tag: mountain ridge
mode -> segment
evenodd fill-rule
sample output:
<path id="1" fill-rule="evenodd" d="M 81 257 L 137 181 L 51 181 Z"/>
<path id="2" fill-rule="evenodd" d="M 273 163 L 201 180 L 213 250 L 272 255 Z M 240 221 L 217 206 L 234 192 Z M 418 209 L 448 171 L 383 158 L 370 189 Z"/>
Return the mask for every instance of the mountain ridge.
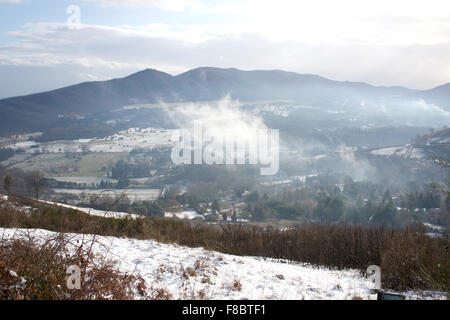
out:
<path id="1" fill-rule="evenodd" d="M 280 70 L 251 70 L 247 71 L 231 68 L 199 67 L 177 75 L 173 75 L 154 69 L 145 69 L 123 77 L 109 80 L 84 82 L 61 88 L 44 92 L 8 98 L 0 100 L 0 134 L 39 130 L 54 123 L 59 115 L 106 112 L 126 105 L 165 102 L 188 102 L 218 100 L 229 94 L 232 98 L 247 101 L 286 99 L 315 106 L 351 105 L 358 106 L 363 100 L 386 101 L 393 99 L 426 99 L 431 103 L 437 103 L 450 111 L 450 83 L 428 90 L 415 90 L 398 86 L 392 87 L 376 86 L 363 82 L 340 81 L 328 79 L 318 75 L 297 73 Z"/>

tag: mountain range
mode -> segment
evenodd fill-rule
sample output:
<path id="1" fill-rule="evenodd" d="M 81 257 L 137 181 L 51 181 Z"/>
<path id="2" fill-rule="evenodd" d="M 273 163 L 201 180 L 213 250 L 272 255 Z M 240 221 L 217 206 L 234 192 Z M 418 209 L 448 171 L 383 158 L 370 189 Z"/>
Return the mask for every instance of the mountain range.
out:
<path id="1" fill-rule="evenodd" d="M 52 125 L 61 115 L 80 114 L 92 114 L 108 112 L 127 105 L 166 102 L 204 101 L 217 100 L 228 94 L 233 98 L 243 101 L 282 100 L 289 100 L 316 107 L 341 108 L 360 106 L 361 102 L 381 102 L 393 105 L 397 103 L 422 99 L 429 103 L 438 105 L 445 110 L 450 110 L 450 83 L 428 90 L 414 90 L 402 87 L 392 87 L 374 86 L 366 83 L 330 80 L 320 76 L 275 70 L 242 71 L 234 68 L 226 69 L 202 67 L 175 76 L 152 69 L 146 69 L 123 78 L 102 81 L 86 82 L 46 92 L 0 100 L 0 134 L 37 131 Z"/>

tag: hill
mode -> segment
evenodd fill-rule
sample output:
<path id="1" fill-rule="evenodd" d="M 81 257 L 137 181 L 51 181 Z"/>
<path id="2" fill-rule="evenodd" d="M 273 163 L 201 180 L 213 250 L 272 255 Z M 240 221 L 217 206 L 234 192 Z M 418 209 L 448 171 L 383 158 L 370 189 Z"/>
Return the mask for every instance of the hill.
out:
<path id="1" fill-rule="evenodd" d="M 55 124 L 62 116 L 86 114 L 98 114 L 111 111 L 129 104 L 148 104 L 162 102 L 180 102 L 217 100 L 228 94 L 233 98 L 243 101 L 250 101 L 282 99 L 319 107 L 324 106 L 346 108 L 360 107 L 361 101 L 370 102 L 388 102 L 393 105 L 398 102 L 410 99 L 429 99 L 440 103 L 443 108 L 450 108 L 450 84 L 426 91 L 413 90 L 401 87 L 379 87 L 359 82 L 343 82 L 331 80 L 315 75 L 272 70 L 244 71 L 232 68 L 226 69 L 202 67 L 175 76 L 152 69 L 147 69 L 122 78 L 105 81 L 86 82 L 46 92 L 0 100 L 0 134 L 39 131 Z"/>

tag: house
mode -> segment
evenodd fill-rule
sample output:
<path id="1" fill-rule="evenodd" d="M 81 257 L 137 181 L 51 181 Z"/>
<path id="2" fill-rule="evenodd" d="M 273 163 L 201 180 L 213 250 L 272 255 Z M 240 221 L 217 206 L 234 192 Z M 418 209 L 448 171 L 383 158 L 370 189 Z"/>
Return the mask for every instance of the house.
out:
<path id="1" fill-rule="evenodd" d="M 230 221 L 232 221 L 233 213 L 234 212 L 230 209 L 224 209 L 226 210 L 222 210 L 217 213 L 221 216 L 222 216 L 223 220 Z"/>
<path id="2" fill-rule="evenodd" d="M 227 209 L 219 211 L 219 214 L 223 216 L 224 215 L 230 216 L 230 218 L 233 214 L 233 211 L 230 209 Z"/>

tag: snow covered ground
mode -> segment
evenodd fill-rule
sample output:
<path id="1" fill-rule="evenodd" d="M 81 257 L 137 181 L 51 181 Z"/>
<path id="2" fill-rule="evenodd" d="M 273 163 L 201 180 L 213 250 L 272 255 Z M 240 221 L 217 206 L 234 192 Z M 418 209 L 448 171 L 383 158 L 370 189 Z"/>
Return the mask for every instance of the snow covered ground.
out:
<path id="1" fill-rule="evenodd" d="M 56 202 L 48 201 L 40 199 L 38 201 L 46 204 L 58 206 L 66 208 L 74 209 L 85 213 L 90 215 L 103 217 L 110 218 L 116 218 L 120 219 L 125 218 L 133 218 L 133 219 L 141 217 L 141 216 L 134 214 L 130 214 L 125 212 L 121 212 L 111 211 L 105 212 L 104 210 L 100 210 L 89 208 L 75 206 Z M 37 209 L 14 202 L 8 200 L 8 196 L 0 194 L 0 208 L 3 206 L 7 206 L 10 208 L 24 212 L 29 213 Z"/>
<path id="2" fill-rule="evenodd" d="M 86 177 L 75 176 L 69 177 L 71 176 L 68 176 L 64 177 L 48 177 L 60 182 L 65 182 L 91 185 L 100 184 L 102 181 L 112 183 L 116 183 L 119 181 L 116 179 L 106 177 L 96 176 L 84 176 Z"/>
<path id="3" fill-rule="evenodd" d="M 199 218 L 203 220 L 205 219 L 203 215 L 200 214 L 194 210 L 186 210 L 184 211 L 175 213 L 167 212 L 164 213 L 164 217 L 171 218 L 175 217 L 181 219 L 185 219 L 192 220 L 196 218 Z"/>
<path id="4" fill-rule="evenodd" d="M 260 183 L 261 185 L 268 186 L 280 185 L 293 183 L 294 182 L 301 182 L 305 183 L 307 178 L 315 177 L 319 175 L 317 174 L 311 174 L 307 175 L 301 175 L 293 176 L 288 179 L 271 181 L 263 182 Z"/>
<path id="5" fill-rule="evenodd" d="M 66 208 L 74 209 L 85 213 L 90 215 L 111 218 L 119 218 L 117 219 L 126 218 L 138 218 L 143 216 L 122 212 L 110 211 L 106 212 L 103 210 L 99 210 L 91 208 L 81 207 L 67 204 L 44 200 L 40 199 L 39 201 L 46 204 L 58 206 Z M 205 219 L 204 216 L 193 210 L 186 210 L 179 213 L 171 213 L 167 212 L 163 215 L 168 218 L 172 218 L 175 217 L 179 219 L 186 219 L 191 220 L 196 218 Z M 8 201 L 8 196 L 0 194 L 0 207 L 8 205 L 8 206 L 20 211 L 29 212 L 37 209 L 27 206 L 21 204 Z"/>
<path id="6" fill-rule="evenodd" d="M 83 212 L 90 215 L 103 217 L 110 218 L 132 218 L 134 219 L 140 217 L 139 215 L 126 213 L 127 212 L 119 212 L 111 211 L 105 212 L 104 210 L 100 210 L 89 208 L 79 207 L 60 203 L 42 200 L 39 200 L 40 202 L 52 205 L 56 205 L 61 207 L 73 209 Z"/>
<path id="7" fill-rule="evenodd" d="M 17 203 L 9 201 L 9 197 L 6 195 L 4 195 L 0 194 L 0 208 L 8 208 L 14 210 L 15 210 L 28 214 L 32 213 L 32 212 L 37 209 Z"/>
<path id="8" fill-rule="evenodd" d="M 82 139 L 67 141 L 56 141 L 43 143 L 32 141 L 24 141 L 10 144 L 7 147 L 15 150 L 22 149 L 27 153 L 70 153 L 87 151 L 94 152 L 129 152 L 134 149 L 138 148 L 142 149 L 150 149 L 161 146 L 169 147 L 173 145 L 171 138 L 173 130 L 169 130 L 154 128 L 129 128 L 131 129 L 121 131 L 113 135 L 104 138 L 88 139 Z"/>
<path id="9" fill-rule="evenodd" d="M 116 197 L 120 197 L 125 194 L 131 202 L 140 201 L 151 201 L 155 200 L 160 196 L 161 190 L 159 189 L 130 188 L 124 189 L 75 189 L 55 188 L 54 191 L 55 193 L 72 194 L 78 196 L 82 195 L 84 193 L 89 196 L 90 195 L 97 195 L 101 194 L 105 196 Z"/>
<path id="10" fill-rule="evenodd" d="M 404 145 L 406 146 L 401 146 L 391 147 L 376 149 L 370 151 L 370 154 L 376 155 L 387 156 L 400 156 L 409 158 L 414 159 L 422 160 L 426 157 L 425 156 L 422 150 L 411 145 Z"/>
<path id="11" fill-rule="evenodd" d="M 376 155 L 380 155 L 393 156 L 391 155 L 403 156 L 407 154 L 407 147 L 403 146 L 398 146 L 396 147 L 392 147 L 377 149 L 370 152 L 372 154 Z"/>
<path id="12" fill-rule="evenodd" d="M 370 291 L 374 285 L 370 280 L 363 277 L 355 270 L 336 271 L 323 268 L 315 268 L 305 265 L 284 263 L 280 261 L 255 257 L 240 257 L 206 250 L 202 248 L 191 248 L 170 244 L 164 244 L 149 240 L 143 240 L 98 236 L 93 249 L 98 257 L 102 256 L 117 262 L 121 271 L 141 275 L 149 287 L 164 289 L 170 294 L 172 299 L 264 299 L 351 299 L 356 297 L 364 299 L 377 299 Z M 0 229 L 0 238 L 5 240 L 14 237 L 35 237 L 35 241 L 42 242 L 56 234 L 52 232 L 38 229 Z M 76 234 L 65 234 L 70 241 L 66 249 L 71 250 L 80 246 L 83 241 L 90 243 L 91 236 L 83 236 Z M 427 299 L 446 298 L 438 293 L 426 292 L 407 292 L 407 299 Z M 136 293 L 136 300 L 141 297 Z"/>

